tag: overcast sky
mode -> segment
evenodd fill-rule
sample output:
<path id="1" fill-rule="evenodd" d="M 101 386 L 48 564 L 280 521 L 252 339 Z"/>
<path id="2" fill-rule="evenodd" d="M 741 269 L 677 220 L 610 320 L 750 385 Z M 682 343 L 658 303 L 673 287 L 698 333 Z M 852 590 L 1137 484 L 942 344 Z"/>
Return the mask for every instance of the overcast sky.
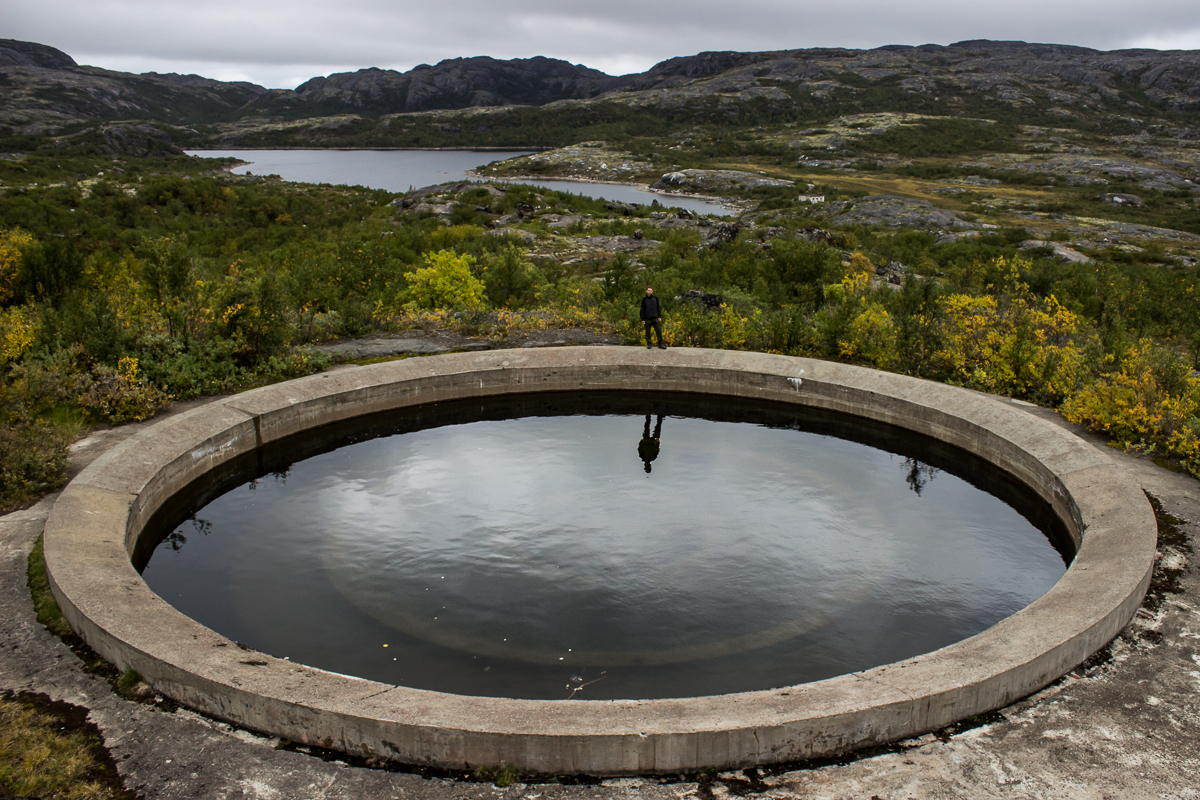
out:
<path id="1" fill-rule="evenodd" d="M 1006 39 L 1078 45 L 1105 50 L 1128 48 L 1200 49 L 1200 4 L 1195 0 L 1059 0 L 987 0 L 839 0 L 748 0 L 720 3 L 703 0 L 521 0 L 517 3 L 492 0 L 289 0 L 3 0 L 0 10 L 0 37 L 49 44 L 71 55 L 77 62 L 121 71 L 194 73 L 222 80 L 247 80 L 272 88 L 293 88 L 310 77 L 372 66 L 402 70 L 448 58 L 484 55 L 505 59 L 541 55 L 583 64 L 616 75 L 642 71 L 667 58 L 710 50 L 751 51 L 830 46 L 870 48 L 888 44 L 945 44 L 968 39 Z"/>

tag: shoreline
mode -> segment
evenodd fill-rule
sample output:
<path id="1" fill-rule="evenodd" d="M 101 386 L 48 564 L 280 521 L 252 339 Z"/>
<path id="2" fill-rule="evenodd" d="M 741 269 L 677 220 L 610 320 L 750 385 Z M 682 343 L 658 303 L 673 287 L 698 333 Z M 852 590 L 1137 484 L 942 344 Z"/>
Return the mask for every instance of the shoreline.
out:
<path id="1" fill-rule="evenodd" d="M 727 208 L 741 211 L 745 210 L 740 201 L 729 197 L 654 189 L 653 186 L 630 181 L 617 181 L 578 177 L 524 175 L 510 176 L 480 176 L 476 170 L 468 170 L 465 174 L 470 178 L 482 181 L 515 182 L 557 181 L 590 184 L 623 186 L 665 196 L 716 202 Z"/>
<path id="2" fill-rule="evenodd" d="M 557 149 L 553 147 L 543 146 L 516 147 L 506 146 L 437 147 L 410 147 L 388 146 L 358 147 L 320 147 L 278 146 L 262 147 L 241 146 L 237 147 L 213 148 L 185 147 L 184 154 L 227 151 L 276 151 L 280 150 L 295 151 L 343 151 L 347 152 L 360 151 L 426 151 L 430 152 L 447 151 L 470 152 L 522 152 L 526 151 L 541 152 Z"/>
<path id="3" fill-rule="evenodd" d="M 581 177 L 524 175 L 489 176 L 481 175 L 475 168 L 464 171 L 465 178 L 470 181 L 482 182 L 493 181 L 505 183 L 535 183 L 539 181 L 557 181 L 595 185 L 609 185 L 629 188 L 668 198 L 672 197 L 716 203 L 731 214 L 744 213 L 750 206 L 739 199 L 723 196 L 657 189 L 647 184 L 631 181 L 605 180 Z M 238 148 L 239 151 L 323 151 L 328 150 L 344 152 L 367 151 L 475 152 L 509 152 L 510 148 L 327 148 L 272 147 L 268 148 Z M 233 169 L 252 166 L 257 162 L 240 160 L 236 163 L 220 167 L 218 171 L 232 174 Z M 203 158 L 216 156 L 201 156 L 196 154 L 206 152 L 231 152 L 227 151 L 189 149 L 185 154 Z M 555 149 L 539 147 L 539 151 Z M 718 216 L 729 215 L 712 212 Z"/>

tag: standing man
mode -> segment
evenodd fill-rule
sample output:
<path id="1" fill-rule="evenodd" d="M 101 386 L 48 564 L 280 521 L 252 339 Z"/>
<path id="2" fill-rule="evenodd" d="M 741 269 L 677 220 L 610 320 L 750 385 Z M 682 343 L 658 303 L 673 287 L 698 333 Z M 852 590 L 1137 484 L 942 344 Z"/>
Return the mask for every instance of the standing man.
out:
<path id="1" fill-rule="evenodd" d="M 640 317 L 644 325 L 647 350 L 651 348 L 651 330 L 656 334 L 659 349 L 667 349 L 663 342 L 663 331 L 661 306 L 658 298 L 654 296 L 652 287 L 647 286 L 645 297 L 641 300 Z"/>

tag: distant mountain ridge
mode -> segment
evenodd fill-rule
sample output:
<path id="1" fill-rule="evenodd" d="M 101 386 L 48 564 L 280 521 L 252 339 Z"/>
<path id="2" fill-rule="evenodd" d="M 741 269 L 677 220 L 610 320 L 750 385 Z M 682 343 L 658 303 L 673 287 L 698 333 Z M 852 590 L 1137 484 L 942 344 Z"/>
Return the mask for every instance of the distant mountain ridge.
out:
<path id="1" fill-rule="evenodd" d="M 117 120 L 150 121 L 175 125 L 202 124 L 235 117 L 237 110 L 268 90 L 250 83 L 218 81 L 194 75 L 131 74 L 78 65 L 70 56 L 54 48 L 34 43 L 0 40 L 0 131 L 6 126 L 11 134 L 34 135 L 50 133 L 72 123 Z"/>
<path id="2" fill-rule="evenodd" d="M 540 105 L 565 99 L 586 99 L 595 97 L 617 86 L 620 80 L 597 70 L 543 57 L 503 61 L 481 56 L 446 60 L 434 66 L 420 65 L 407 72 L 372 68 L 310 79 L 291 92 L 271 92 L 259 101 L 265 105 L 288 101 L 314 109 L 337 113 L 346 109 L 370 109 L 374 114 L 503 105 Z"/>
<path id="3" fill-rule="evenodd" d="M 550 58 L 499 60 L 484 56 L 452 59 L 402 72 L 373 68 L 312 78 L 293 90 L 269 90 L 251 83 L 218 81 L 194 75 L 127 74 L 80 65 L 59 49 L 34 43 L 0 39 L 0 130 L 15 134 L 51 133 L 65 125 L 122 120 L 180 126 L 244 126 L 267 122 L 353 116 L 370 120 L 404 113 L 500 107 L 540 107 L 558 103 L 618 102 L 627 106 L 674 111 L 692 105 L 711 117 L 714 105 L 751 104 L 780 113 L 805 109 L 833 99 L 864 98 L 875 88 L 874 106 L 924 97 L 922 109 L 951 95 L 961 104 L 973 98 L 1067 115 L 1104 105 L 1110 114 L 1123 106 L 1136 118 L 1200 111 L 1200 51 L 1099 51 L 1073 46 L 978 40 L 949 45 L 887 46 L 869 50 L 819 48 L 750 53 L 708 52 L 669 59 L 640 74 L 613 77 L 594 69 Z"/>

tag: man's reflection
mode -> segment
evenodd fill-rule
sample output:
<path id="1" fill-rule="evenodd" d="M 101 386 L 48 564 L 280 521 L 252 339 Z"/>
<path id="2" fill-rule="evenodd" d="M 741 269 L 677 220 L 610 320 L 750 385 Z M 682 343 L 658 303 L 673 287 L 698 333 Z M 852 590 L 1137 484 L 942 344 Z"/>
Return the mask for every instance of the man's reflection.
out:
<path id="1" fill-rule="evenodd" d="M 643 436 L 638 446 L 639 456 L 644 463 L 644 469 L 647 474 L 651 472 L 651 462 L 658 457 L 660 449 L 660 443 L 663 415 L 658 415 L 653 434 L 651 432 L 651 414 L 646 414 Z"/>

